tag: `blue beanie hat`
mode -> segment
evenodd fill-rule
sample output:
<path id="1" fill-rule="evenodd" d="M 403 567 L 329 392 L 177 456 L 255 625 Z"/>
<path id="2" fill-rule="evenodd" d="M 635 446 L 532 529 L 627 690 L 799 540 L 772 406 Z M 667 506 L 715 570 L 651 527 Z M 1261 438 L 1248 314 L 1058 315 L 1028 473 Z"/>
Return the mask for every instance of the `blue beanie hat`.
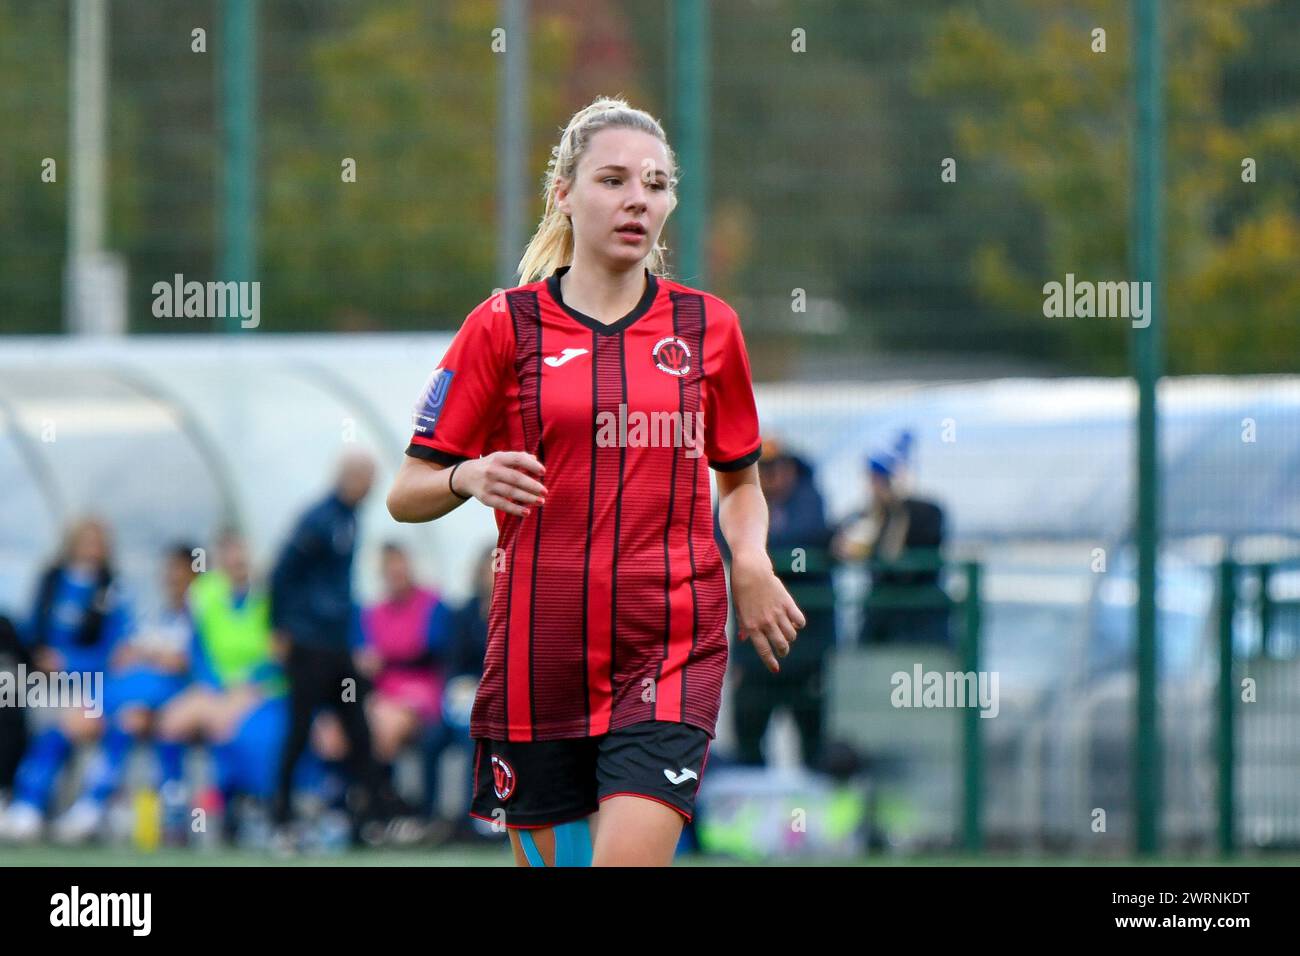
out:
<path id="1" fill-rule="evenodd" d="M 891 479 L 897 465 L 893 456 L 882 451 L 869 456 L 866 462 L 871 473 L 877 474 L 887 479 Z"/>
<path id="2" fill-rule="evenodd" d="M 887 451 L 878 451 L 868 456 L 866 463 L 869 471 L 886 479 L 892 479 L 901 465 L 905 465 L 909 458 L 914 437 L 910 429 L 901 429 L 896 437 L 893 448 Z"/>

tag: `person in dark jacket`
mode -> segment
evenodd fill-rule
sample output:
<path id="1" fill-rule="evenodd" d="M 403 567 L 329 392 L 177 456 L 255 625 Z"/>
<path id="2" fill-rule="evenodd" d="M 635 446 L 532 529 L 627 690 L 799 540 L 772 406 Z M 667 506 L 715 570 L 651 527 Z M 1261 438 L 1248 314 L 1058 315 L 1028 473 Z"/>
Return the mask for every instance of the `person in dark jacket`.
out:
<path id="1" fill-rule="evenodd" d="M 808 463 L 770 439 L 764 440 L 759 465 L 760 480 L 769 511 L 768 548 L 776 574 L 805 615 L 807 623 L 778 674 L 770 673 L 756 655 L 733 653 L 731 666 L 736 674 L 732 711 L 737 742 L 737 762 L 761 766 L 765 762 L 761 744 L 773 712 L 787 708 L 798 729 L 804 765 L 814 767 L 820 766 L 823 732 L 823 673 L 826 657 L 836 643 L 834 598 L 829 547 L 832 534 L 825 517 L 824 505 Z M 725 559 L 731 559 L 724 540 L 717 538 Z"/>
<path id="2" fill-rule="evenodd" d="M 859 639 L 860 644 L 911 643 L 951 646 L 949 618 L 951 601 L 940 585 L 941 551 L 944 540 L 944 513 L 936 503 L 908 494 L 899 488 L 899 475 L 906 468 L 910 434 L 903 432 L 893 450 L 876 452 L 866 460 L 872 500 L 869 510 L 847 520 L 833 539 L 833 552 L 840 561 L 865 561 L 872 585 L 865 604 Z"/>
<path id="3" fill-rule="evenodd" d="M 356 825 L 383 817 L 391 807 L 373 752 L 364 708 L 367 686 L 352 657 L 360 638 L 359 620 L 352 596 L 352 571 L 357 531 L 356 510 L 372 488 L 375 467 L 369 456 L 358 452 L 343 457 L 333 491 L 301 516 L 273 569 L 271 588 L 271 623 L 289 684 L 290 727 L 280 759 L 273 815 L 280 832 L 276 841 L 286 846 L 292 837 L 285 831 L 292 818 L 291 796 L 294 768 L 308 743 L 313 717 L 319 707 L 336 711 L 348 742 L 347 761 L 358 799 L 353 808 Z"/>

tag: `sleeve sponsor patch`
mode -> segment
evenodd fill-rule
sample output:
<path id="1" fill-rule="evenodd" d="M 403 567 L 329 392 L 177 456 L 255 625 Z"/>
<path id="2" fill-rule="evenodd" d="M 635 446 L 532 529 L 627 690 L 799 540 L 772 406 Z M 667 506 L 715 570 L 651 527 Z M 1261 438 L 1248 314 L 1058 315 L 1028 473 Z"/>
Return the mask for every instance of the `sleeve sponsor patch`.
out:
<path id="1" fill-rule="evenodd" d="M 438 368 L 431 375 L 413 411 L 412 424 L 416 434 L 426 437 L 432 437 L 437 420 L 444 406 L 453 376 L 453 370 Z"/>

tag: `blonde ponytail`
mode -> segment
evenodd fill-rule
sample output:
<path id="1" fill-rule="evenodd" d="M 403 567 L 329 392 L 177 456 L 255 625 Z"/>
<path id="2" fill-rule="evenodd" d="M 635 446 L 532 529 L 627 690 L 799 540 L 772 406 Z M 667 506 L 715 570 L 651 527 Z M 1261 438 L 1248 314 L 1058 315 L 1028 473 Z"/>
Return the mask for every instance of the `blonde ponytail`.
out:
<path id="1" fill-rule="evenodd" d="M 644 111 L 632 107 L 622 98 L 601 97 L 573 115 L 552 153 L 544 179 L 545 212 L 518 265 L 520 284 L 526 284 L 550 275 L 559 267 L 571 264 L 574 250 L 574 238 L 571 221 L 556 205 L 555 184 L 560 177 L 572 183 L 579 162 L 593 135 L 600 130 L 613 127 L 635 129 L 651 134 L 663 142 L 672 168 L 669 184 L 671 202 L 670 211 L 676 206 L 676 159 L 660 123 Z M 654 275 L 667 276 L 665 261 L 666 247 L 657 241 L 646 265 Z"/>

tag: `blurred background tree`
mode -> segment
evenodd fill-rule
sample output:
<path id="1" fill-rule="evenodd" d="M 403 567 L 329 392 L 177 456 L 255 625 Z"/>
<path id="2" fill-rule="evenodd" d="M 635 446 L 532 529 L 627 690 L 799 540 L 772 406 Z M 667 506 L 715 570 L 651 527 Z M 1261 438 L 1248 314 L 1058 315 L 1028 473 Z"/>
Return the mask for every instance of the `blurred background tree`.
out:
<path id="1" fill-rule="evenodd" d="M 1127 245 L 1132 125 L 1129 43 L 1129 2 L 1096 0 L 1065 5 L 1021 1 L 999 5 L 996 21 L 978 5 L 965 5 L 941 17 L 919 76 L 928 94 L 961 106 L 955 122 L 959 144 L 978 167 L 966 166 L 972 177 L 985 177 L 989 168 L 1005 173 L 1029 208 L 1017 235 L 991 230 L 971 253 L 978 299 L 1006 307 L 1046 328 L 1062 329 L 1072 364 L 1081 369 L 1121 375 L 1128 370 L 1128 323 L 1097 319 L 1042 318 L 1042 284 L 1072 272 L 1080 279 L 1115 280 L 1130 276 Z M 1300 348 L 1300 223 L 1296 199 L 1300 175 L 1300 44 L 1294 3 L 1253 0 L 1165 4 L 1166 61 L 1168 302 L 1167 369 L 1170 373 L 1294 371 Z M 1106 53 L 1092 51 L 1092 28 L 1106 29 Z M 1243 182 L 1243 159 L 1256 162 L 1256 182 Z"/>
<path id="2" fill-rule="evenodd" d="M 1073 271 L 1079 279 L 1118 280 L 1127 277 L 1131 146 L 1130 0 L 918 0 L 902 5 L 876 0 L 717 0 L 711 4 L 709 229 L 705 286 L 734 302 L 744 317 L 759 378 L 845 379 L 907 374 L 1126 373 L 1129 329 L 1124 320 L 1043 318 L 1042 285 Z M 450 330 L 495 287 L 497 58 L 489 46 L 498 7 L 470 0 L 266 0 L 258 5 L 258 257 L 265 331 Z M 1299 342 L 1300 40 L 1296 0 L 1184 0 L 1164 4 L 1168 79 L 1168 371 L 1293 371 Z M 130 265 L 130 327 L 137 332 L 210 331 L 210 321 L 152 317 L 151 284 L 161 279 L 214 277 L 218 215 L 220 3 L 111 4 L 110 244 Z M 0 121 L 11 134 L 0 156 L 0 332 L 59 332 L 66 223 L 69 2 L 0 1 Z M 541 214 L 540 177 L 563 122 L 597 94 L 623 94 L 676 130 L 671 80 L 675 39 L 670 0 L 535 0 L 530 4 L 529 223 Z M 39 182 L 42 157 L 59 159 L 59 183 Z M 193 28 L 207 29 L 207 53 L 190 51 Z M 1257 183 L 1242 183 L 1243 158 L 1257 161 Z M 941 181 L 941 161 L 956 159 L 956 183 Z M 1106 53 L 1092 52 L 1093 28 L 1106 29 Z M 343 159 L 357 161 L 356 183 L 341 181 Z M 807 311 L 791 310 L 795 289 L 807 296 Z M 682 169 L 684 190 L 697 171 Z"/>

